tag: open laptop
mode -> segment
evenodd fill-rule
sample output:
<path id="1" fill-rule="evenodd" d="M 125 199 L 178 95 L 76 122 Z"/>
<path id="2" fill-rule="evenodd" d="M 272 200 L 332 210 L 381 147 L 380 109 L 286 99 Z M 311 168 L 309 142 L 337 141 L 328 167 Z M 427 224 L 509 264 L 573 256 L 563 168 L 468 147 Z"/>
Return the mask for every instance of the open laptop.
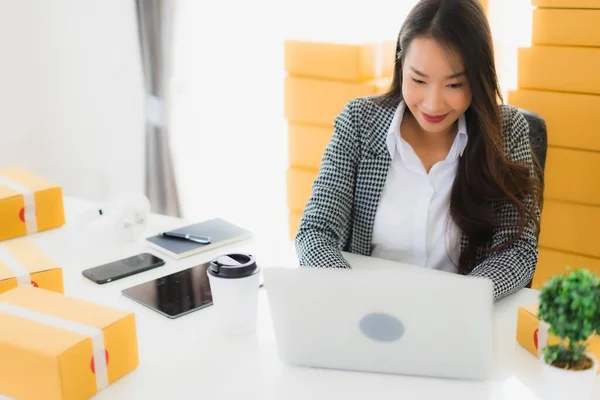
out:
<path id="1" fill-rule="evenodd" d="M 339 269 L 275 267 L 263 269 L 279 356 L 283 362 L 300 366 L 450 378 L 481 380 L 491 378 L 493 364 L 493 286 L 490 280 L 422 268 L 364 256 L 343 253 L 353 269 Z"/>

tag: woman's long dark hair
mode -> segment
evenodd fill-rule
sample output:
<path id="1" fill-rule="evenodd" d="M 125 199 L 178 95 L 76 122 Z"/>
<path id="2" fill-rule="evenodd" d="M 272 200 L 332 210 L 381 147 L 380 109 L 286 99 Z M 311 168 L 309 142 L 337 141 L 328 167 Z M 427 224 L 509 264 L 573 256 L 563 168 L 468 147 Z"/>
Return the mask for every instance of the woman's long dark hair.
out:
<path id="1" fill-rule="evenodd" d="M 541 184 L 536 174 L 531 175 L 528 166 L 509 161 L 506 157 L 498 101 L 502 99 L 496 72 L 490 28 L 484 11 L 478 0 L 421 0 L 410 12 L 400 31 L 397 44 L 398 54 L 391 89 L 379 99 L 386 103 L 397 104 L 402 98 L 402 68 L 406 52 L 412 40 L 418 37 L 429 37 L 461 55 L 472 92 L 472 101 L 465 113 L 469 135 L 468 144 L 459 162 L 457 175 L 452 189 L 450 203 L 450 216 L 468 240 L 460 256 L 458 268 L 460 273 L 467 274 L 488 254 L 509 246 L 521 237 L 528 224 L 534 223 L 539 237 L 539 225 L 534 208 L 541 205 Z M 515 205 L 519 215 L 517 232 L 501 246 L 489 249 L 485 254 L 479 251 L 490 244 L 493 232 L 502 222 L 497 219 L 496 201 L 508 200 Z M 535 166 L 537 161 L 532 151 Z"/>

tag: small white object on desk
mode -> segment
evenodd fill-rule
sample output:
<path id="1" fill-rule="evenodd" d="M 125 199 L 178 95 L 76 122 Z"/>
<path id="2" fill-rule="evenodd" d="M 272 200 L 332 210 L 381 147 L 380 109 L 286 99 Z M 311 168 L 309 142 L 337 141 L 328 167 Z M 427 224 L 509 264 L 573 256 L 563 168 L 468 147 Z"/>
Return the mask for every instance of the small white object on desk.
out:
<path id="1" fill-rule="evenodd" d="M 117 196 L 108 202 L 93 206 L 86 207 L 85 211 L 79 213 L 69 225 L 73 227 L 72 236 L 73 242 L 84 248 L 97 247 L 116 247 L 137 241 L 146 229 L 151 209 L 149 201 L 143 194 L 130 193 Z"/>

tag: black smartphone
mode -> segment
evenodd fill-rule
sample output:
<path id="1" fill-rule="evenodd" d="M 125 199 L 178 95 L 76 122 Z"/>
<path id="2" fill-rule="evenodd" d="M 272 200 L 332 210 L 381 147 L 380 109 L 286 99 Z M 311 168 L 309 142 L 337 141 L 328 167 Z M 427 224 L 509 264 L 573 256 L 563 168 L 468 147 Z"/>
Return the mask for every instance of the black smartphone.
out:
<path id="1" fill-rule="evenodd" d="M 149 253 L 144 253 L 98 266 L 82 271 L 83 276 L 98 284 L 102 284 L 123 278 L 164 265 L 165 261 L 162 259 Z"/>

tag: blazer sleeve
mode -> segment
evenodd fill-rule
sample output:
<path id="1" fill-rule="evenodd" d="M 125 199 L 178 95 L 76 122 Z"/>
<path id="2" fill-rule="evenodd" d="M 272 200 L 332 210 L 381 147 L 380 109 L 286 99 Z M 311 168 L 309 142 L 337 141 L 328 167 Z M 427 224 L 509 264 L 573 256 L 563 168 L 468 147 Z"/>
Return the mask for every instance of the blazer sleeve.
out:
<path id="1" fill-rule="evenodd" d="M 354 202 L 354 192 L 356 172 L 356 166 L 359 158 L 358 119 L 358 99 L 349 102 L 334 120 L 334 130 L 322 158 L 320 168 L 312 187 L 312 193 L 308 200 L 303 213 L 295 241 L 298 258 L 301 266 L 336 268 L 351 268 L 340 252 L 344 241 L 349 236 Z"/>
<path id="2" fill-rule="evenodd" d="M 494 299 L 498 300 L 526 286 L 532 279 L 538 259 L 538 242 L 535 221 L 531 218 L 520 239 L 509 247 L 492 254 L 486 259 L 474 268 L 470 275 L 484 277 L 491 279 L 494 285 Z M 521 113 L 515 108 L 510 108 L 510 132 L 506 134 L 509 140 L 508 153 L 508 158 L 529 167 L 531 177 L 535 175 L 529 138 L 529 125 Z M 514 204 L 508 200 L 499 204 L 499 211 L 500 225 L 492 237 L 492 247 L 497 246 L 507 242 L 513 235 L 518 233 L 518 213 Z M 539 223 L 540 215 L 539 204 L 535 203 L 535 217 Z M 532 195 L 524 199 L 527 207 L 531 207 L 533 200 Z"/>

